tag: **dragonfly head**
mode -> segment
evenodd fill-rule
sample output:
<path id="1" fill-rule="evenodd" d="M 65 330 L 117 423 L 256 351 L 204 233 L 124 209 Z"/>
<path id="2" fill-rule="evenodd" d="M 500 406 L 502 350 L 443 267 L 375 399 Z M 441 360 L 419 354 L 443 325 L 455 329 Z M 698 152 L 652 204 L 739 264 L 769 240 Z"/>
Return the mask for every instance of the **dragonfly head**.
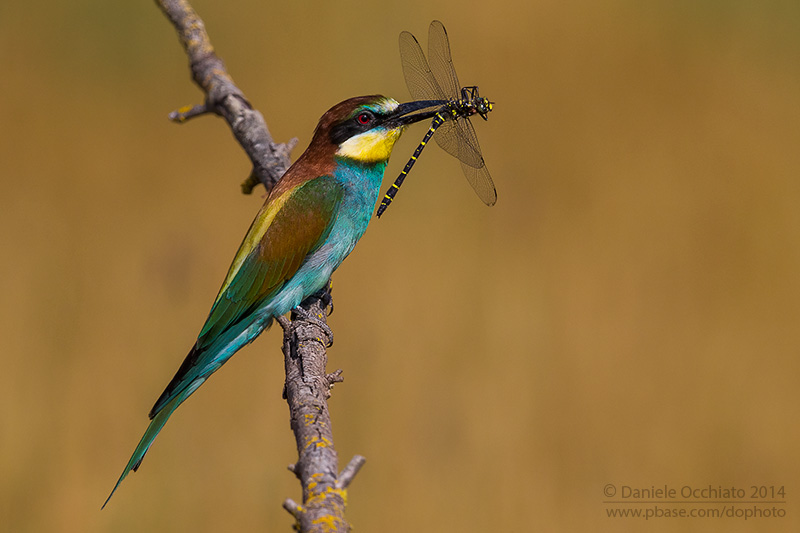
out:
<path id="1" fill-rule="evenodd" d="M 486 98 L 482 97 L 477 99 L 474 103 L 476 113 L 480 115 L 484 120 L 488 120 L 487 115 L 489 112 L 493 110 L 493 103 Z"/>
<path id="2" fill-rule="evenodd" d="M 487 121 L 487 115 L 493 108 L 493 102 L 490 102 L 487 98 L 479 96 L 479 90 L 477 86 L 467 86 L 461 88 L 461 95 L 462 101 L 466 103 L 470 111 L 470 115 L 477 114 Z"/>

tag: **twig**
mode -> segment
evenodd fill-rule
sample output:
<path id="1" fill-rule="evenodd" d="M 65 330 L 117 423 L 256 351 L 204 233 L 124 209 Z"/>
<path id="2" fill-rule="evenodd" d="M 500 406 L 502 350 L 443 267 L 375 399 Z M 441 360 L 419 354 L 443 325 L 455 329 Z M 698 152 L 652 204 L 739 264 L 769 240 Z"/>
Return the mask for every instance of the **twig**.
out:
<path id="1" fill-rule="evenodd" d="M 184 106 L 172 112 L 168 115 L 169 119 L 175 122 L 182 123 L 192 118 L 212 112 L 204 103 L 192 106 Z"/>
<path id="2" fill-rule="evenodd" d="M 339 475 L 339 478 L 337 482 L 337 487 L 346 489 L 366 462 L 366 458 L 360 455 L 355 455 L 342 471 Z"/>
<path id="3" fill-rule="evenodd" d="M 295 434 L 299 459 L 290 469 L 300 479 L 303 492 L 303 505 L 288 499 L 282 505 L 296 518 L 296 530 L 303 532 L 339 532 L 350 531 L 344 516 L 347 488 L 365 460 L 362 456 L 355 456 L 341 474 L 337 475 L 338 461 L 334 446 L 327 402 L 333 384 L 342 381 L 341 370 L 326 375 L 326 349 L 332 342 L 332 333 L 326 322 L 326 307 L 332 307 L 329 283 L 326 288 L 301 303 L 302 313 L 293 312 L 291 322 L 284 317 L 276 318 L 284 330 L 283 352 L 285 357 L 286 379 L 284 394 L 289 405 L 292 428 Z M 170 119 L 180 123 L 205 114 L 213 113 L 224 117 L 253 164 L 253 170 L 242 186 L 243 193 L 249 194 L 257 183 L 262 183 L 269 191 L 289 167 L 289 153 L 296 143 L 296 138 L 285 144 L 274 144 L 262 116 L 253 108 L 227 73 L 221 59 L 216 55 L 200 18 L 186 0 L 155 0 L 175 27 L 188 57 L 194 81 L 204 92 L 206 99 L 203 104 L 183 107 L 170 114 Z"/>

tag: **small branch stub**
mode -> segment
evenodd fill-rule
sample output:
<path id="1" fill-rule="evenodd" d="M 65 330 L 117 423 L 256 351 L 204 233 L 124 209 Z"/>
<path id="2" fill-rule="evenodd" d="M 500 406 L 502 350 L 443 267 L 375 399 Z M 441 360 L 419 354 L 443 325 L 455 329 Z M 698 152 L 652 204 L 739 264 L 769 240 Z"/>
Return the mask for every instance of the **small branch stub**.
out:
<path id="1" fill-rule="evenodd" d="M 337 487 L 344 489 L 348 487 L 354 478 L 366 462 L 366 458 L 360 455 L 355 455 L 342 471 L 337 482 Z"/>
<path id="2" fill-rule="evenodd" d="M 205 104 L 199 104 L 201 105 L 185 106 L 180 108 L 170 113 L 168 117 L 172 122 L 183 123 L 192 118 L 206 114 L 211 112 Z"/>

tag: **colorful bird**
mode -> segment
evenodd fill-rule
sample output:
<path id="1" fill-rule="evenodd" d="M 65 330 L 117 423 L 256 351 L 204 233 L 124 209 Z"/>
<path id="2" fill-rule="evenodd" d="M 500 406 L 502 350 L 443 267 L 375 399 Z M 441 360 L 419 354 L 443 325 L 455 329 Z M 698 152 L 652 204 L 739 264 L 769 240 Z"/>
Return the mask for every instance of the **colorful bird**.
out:
<path id="1" fill-rule="evenodd" d="M 374 95 L 349 99 L 334 106 L 321 117 L 309 146 L 271 191 L 243 240 L 195 344 L 149 414 L 151 422 L 103 507 L 130 471 L 136 471 L 154 440 L 174 411 L 235 353 L 269 327 L 273 319 L 294 309 L 306 298 L 325 286 L 334 271 L 352 250 L 365 231 L 376 203 L 385 169 L 394 145 L 406 125 L 432 116 L 431 111 L 414 114 L 439 102 L 422 101 L 400 104 L 391 98 Z"/>

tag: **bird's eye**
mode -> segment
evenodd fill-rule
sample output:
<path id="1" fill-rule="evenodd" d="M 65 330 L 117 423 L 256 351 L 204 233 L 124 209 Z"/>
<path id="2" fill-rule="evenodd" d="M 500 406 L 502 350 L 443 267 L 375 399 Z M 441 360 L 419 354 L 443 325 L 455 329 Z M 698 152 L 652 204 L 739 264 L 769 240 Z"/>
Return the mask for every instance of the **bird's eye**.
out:
<path id="1" fill-rule="evenodd" d="M 369 124 L 372 120 L 372 116 L 370 113 L 366 112 L 361 112 L 356 118 L 357 122 L 361 125 L 365 125 Z"/>

